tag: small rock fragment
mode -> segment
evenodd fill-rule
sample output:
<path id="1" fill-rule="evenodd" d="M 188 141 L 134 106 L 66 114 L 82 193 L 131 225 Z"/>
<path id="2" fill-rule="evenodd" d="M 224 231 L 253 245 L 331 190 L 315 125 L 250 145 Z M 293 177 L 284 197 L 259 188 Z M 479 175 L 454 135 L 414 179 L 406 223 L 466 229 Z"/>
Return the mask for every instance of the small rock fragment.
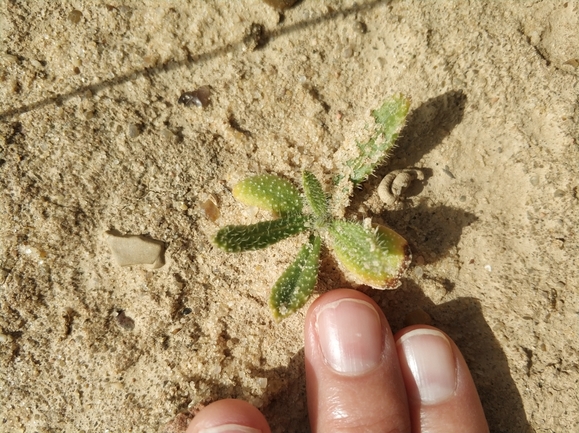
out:
<path id="1" fill-rule="evenodd" d="M 427 325 L 431 325 L 432 321 L 431 316 L 422 309 L 418 308 L 418 309 L 412 311 L 407 314 L 404 320 L 404 326 L 410 326 L 420 324 Z"/>
<path id="2" fill-rule="evenodd" d="M 203 108 L 209 105 L 210 101 L 211 94 L 211 90 L 209 86 L 202 86 L 195 90 L 191 91 L 183 92 L 179 98 L 178 103 L 188 106 L 195 105 L 195 106 Z"/>
<path id="3" fill-rule="evenodd" d="M 283 10 L 289 8 L 294 5 L 297 1 L 298 0 L 263 0 L 265 3 L 279 10 Z"/>
<path id="4" fill-rule="evenodd" d="M 414 274 L 417 278 L 421 278 L 423 276 L 424 272 L 422 267 L 420 266 L 416 266 L 414 269 Z"/>
<path id="5" fill-rule="evenodd" d="M 361 21 L 357 21 L 354 25 L 354 31 L 355 31 L 360 34 L 365 34 L 367 31 L 367 27 L 365 23 Z"/>
<path id="6" fill-rule="evenodd" d="M 171 141 L 175 138 L 175 134 L 170 130 L 169 129 L 165 129 L 161 131 L 161 135 L 163 139 L 167 141 Z"/>
<path id="7" fill-rule="evenodd" d="M 72 23 L 77 24 L 80 22 L 82 16 L 82 12 L 78 10 L 73 10 L 68 14 L 68 18 Z"/>
<path id="8" fill-rule="evenodd" d="M 342 57 L 346 59 L 347 59 L 353 56 L 353 49 L 350 47 L 346 47 L 342 52 Z"/>
<path id="9" fill-rule="evenodd" d="M 130 123 L 128 126 L 127 131 L 127 136 L 130 138 L 135 138 L 139 135 L 140 135 L 140 126 L 134 123 Z"/>
<path id="10" fill-rule="evenodd" d="M 128 316 L 126 315 L 124 311 L 120 311 L 116 317 L 116 321 L 119 326 L 124 329 L 129 331 L 134 329 L 135 325 L 134 320 Z"/>
<path id="11" fill-rule="evenodd" d="M 252 23 L 247 30 L 243 40 L 244 46 L 247 51 L 253 51 L 262 47 L 267 43 L 267 37 L 265 27 L 261 24 L 256 23 Z"/>
<path id="12" fill-rule="evenodd" d="M 216 203 L 216 199 L 212 196 L 211 196 L 201 204 L 200 207 L 204 212 L 206 216 L 210 221 L 215 222 L 220 216 L 220 211 Z"/>
<path id="13" fill-rule="evenodd" d="M 134 235 L 117 235 L 107 232 L 107 242 L 111 248 L 112 254 L 115 260 L 120 266 L 141 265 L 147 265 L 148 268 L 155 269 L 164 265 L 164 260 L 163 256 L 164 248 L 164 244 L 160 241 L 142 236 Z"/>
<path id="14" fill-rule="evenodd" d="M 265 389 L 267 387 L 268 379 L 265 377 L 257 377 L 256 380 L 257 384 L 261 389 Z"/>

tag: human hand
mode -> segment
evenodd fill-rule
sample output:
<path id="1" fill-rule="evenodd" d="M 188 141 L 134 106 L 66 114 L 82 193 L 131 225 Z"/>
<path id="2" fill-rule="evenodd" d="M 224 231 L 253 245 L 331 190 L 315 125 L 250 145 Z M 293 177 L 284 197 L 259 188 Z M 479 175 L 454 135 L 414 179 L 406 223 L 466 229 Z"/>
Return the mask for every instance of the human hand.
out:
<path id="1" fill-rule="evenodd" d="M 393 335 L 384 314 L 374 301 L 362 293 L 354 290 L 342 289 L 325 293 L 311 305 L 305 319 L 305 363 L 308 407 L 312 433 L 408 432 L 483 433 L 489 430 L 478 395 L 468 368 L 459 350 L 449 337 L 435 328 L 424 325 L 410 326 Z M 255 407 L 243 401 L 230 399 L 215 402 L 202 409 L 190 423 L 186 433 L 271 433 L 265 417 Z"/>

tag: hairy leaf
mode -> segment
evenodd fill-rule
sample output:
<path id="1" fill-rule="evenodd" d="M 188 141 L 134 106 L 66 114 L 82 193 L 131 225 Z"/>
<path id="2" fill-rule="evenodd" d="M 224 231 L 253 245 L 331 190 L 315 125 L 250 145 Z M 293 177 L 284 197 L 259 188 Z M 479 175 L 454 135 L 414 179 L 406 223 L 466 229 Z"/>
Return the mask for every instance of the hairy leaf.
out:
<path id="1" fill-rule="evenodd" d="M 300 308 L 306 303 L 314 288 L 317 280 L 319 262 L 321 247 L 321 237 L 312 235 L 307 244 L 302 247 L 295 260 L 284 272 L 274 285 L 272 289 L 269 302 L 270 308 L 276 320 L 280 320 L 288 316 Z"/>
<path id="2" fill-rule="evenodd" d="M 226 251 L 231 252 L 238 252 L 261 249 L 305 230 L 309 228 L 309 217 L 301 214 L 289 214 L 275 220 L 262 222 L 250 225 L 229 225 L 219 230 L 214 240 L 215 244 Z"/>
<path id="3" fill-rule="evenodd" d="M 273 212 L 280 215 L 302 211 L 303 203 L 299 190 L 289 181 L 278 176 L 270 174 L 263 174 L 250 177 L 235 185 L 233 192 L 234 197 L 239 201 L 250 206 L 255 206 L 261 209 Z"/>
<path id="4" fill-rule="evenodd" d="M 324 192 L 320 183 L 313 173 L 304 170 L 302 177 L 303 186 L 306 199 L 314 214 L 320 222 L 328 218 L 328 200 L 326 195 Z"/>
<path id="5" fill-rule="evenodd" d="M 411 254 L 407 241 L 397 233 L 387 227 L 379 225 L 368 229 L 359 224 L 345 221 L 334 221 L 330 229 L 329 233 L 333 249 L 338 259 L 347 272 L 359 283 L 368 285 L 378 289 L 395 288 L 399 286 L 399 279 L 408 267 L 411 261 Z"/>
<path id="6" fill-rule="evenodd" d="M 402 95 L 395 95 L 385 101 L 381 107 L 371 112 L 376 124 L 374 132 L 368 141 L 364 143 L 357 143 L 359 153 L 358 157 L 346 163 L 352 170 L 350 177 L 351 181 L 355 184 L 363 182 L 385 158 L 394 145 L 399 133 L 403 126 L 410 106 L 410 101 Z"/>

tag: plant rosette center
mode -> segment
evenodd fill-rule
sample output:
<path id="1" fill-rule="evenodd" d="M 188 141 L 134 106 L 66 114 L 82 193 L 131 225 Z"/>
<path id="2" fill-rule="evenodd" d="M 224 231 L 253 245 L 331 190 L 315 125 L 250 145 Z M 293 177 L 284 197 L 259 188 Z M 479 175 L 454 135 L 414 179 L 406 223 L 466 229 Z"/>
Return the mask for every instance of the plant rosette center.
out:
<path id="1" fill-rule="evenodd" d="M 301 248 L 294 260 L 275 283 L 271 291 L 269 305 L 275 319 L 280 320 L 293 313 L 307 302 L 317 283 L 322 243 L 326 243 L 337 259 L 346 275 L 354 282 L 380 289 L 391 289 L 399 286 L 401 277 L 411 263 L 411 254 L 407 241 L 392 229 L 379 225 L 367 227 L 357 222 L 349 221 L 332 216 L 330 210 L 332 197 L 325 193 L 319 180 L 310 171 L 303 171 L 302 176 L 302 194 L 290 181 L 272 174 L 261 174 L 244 179 L 233 188 L 233 195 L 240 202 L 273 213 L 274 219 L 249 225 L 230 225 L 220 229 L 214 239 L 214 243 L 223 250 L 230 252 L 241 252 L 265 248 L 291 236 L 304 232 L 310 232 L 309 239 Z M 364 144 L 357 143 L 358 156 L 344 165 L 350 170 L 347 181 L 354 185 L 363 181 L 378 165 L 392 148 L 408 112 L 409 101 L 398 94 L 386 101 L 381 108 L 372 112 L 377 125 L 373 136 Z M 344 188 L 339 183 L 336 189 Z"/>

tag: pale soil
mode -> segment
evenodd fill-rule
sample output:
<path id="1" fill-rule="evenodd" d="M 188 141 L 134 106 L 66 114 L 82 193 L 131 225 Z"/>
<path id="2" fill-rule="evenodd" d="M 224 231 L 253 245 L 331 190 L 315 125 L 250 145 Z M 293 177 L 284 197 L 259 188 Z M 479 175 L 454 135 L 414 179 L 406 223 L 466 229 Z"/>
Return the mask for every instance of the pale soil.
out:
<path id="1" fill-rule="evenodd" d="M 157 432 L 176 416 L 217 398 L 236 397 L 251 401 L 264 411 L 276 432 L 307 431 L 303 363 L 303 311 L 277 325 L 267 308 L 268 290 L 297 250 L 300 239 L 288 240 L 264 251 L 234 255 L 216 250 L 209 241 L 220 225 L 265 220 L 266 214 L 253 215 L 231 197 L 231 186 L 249 174 L 272 172 L 297 180 L 303 167 L 311 169 L 329 186 L 337 161 L 336 151 L 362 132 L 370 111 L 390 94 L 401 92 L 412 98 L 412 112 L 396 151 L 378 174 L 405 167 L 421 167 L 428 176 L 401 209 L 387 211 L 377 198 L 378 176 L 357 191 L 348 217 L 388 223 L 411 242 L 415 261 L 399 290 L 384 292 L 365 289 L 382 307 L 396 332 L 410 311 L 420 308 L 457 341 L 471 368 L 493 432 L 579 432 L 578 256 L 578 126 L 579 2 L 305 1 L 285 12 L 285 19 L 261 1 L 111 2 L 72 1 L 68 3 L 2 0 L 0 7 L 0 432 Z M 147 235 L 166 243 L 166 264 L 158 270 L 115 265 L 103 234 L 112 228 L 122 233 Z M 323 261 L 317 293 L 348 284 L 329 255 Z M 204 109 L 176 104 L 180 94 L 203 85 L 212 87 L 211 105 Z M 214 224 L 199 207 L 211 194 L 218 200 L 221 216 Z M 253 22 L 265 26 L 264 39 L 243 42 Z M 134 320 L 134 328 L 119 326 L 118 311 Z M 139 136 L 129 137 L 130 124 L 138 126 Z"/>

